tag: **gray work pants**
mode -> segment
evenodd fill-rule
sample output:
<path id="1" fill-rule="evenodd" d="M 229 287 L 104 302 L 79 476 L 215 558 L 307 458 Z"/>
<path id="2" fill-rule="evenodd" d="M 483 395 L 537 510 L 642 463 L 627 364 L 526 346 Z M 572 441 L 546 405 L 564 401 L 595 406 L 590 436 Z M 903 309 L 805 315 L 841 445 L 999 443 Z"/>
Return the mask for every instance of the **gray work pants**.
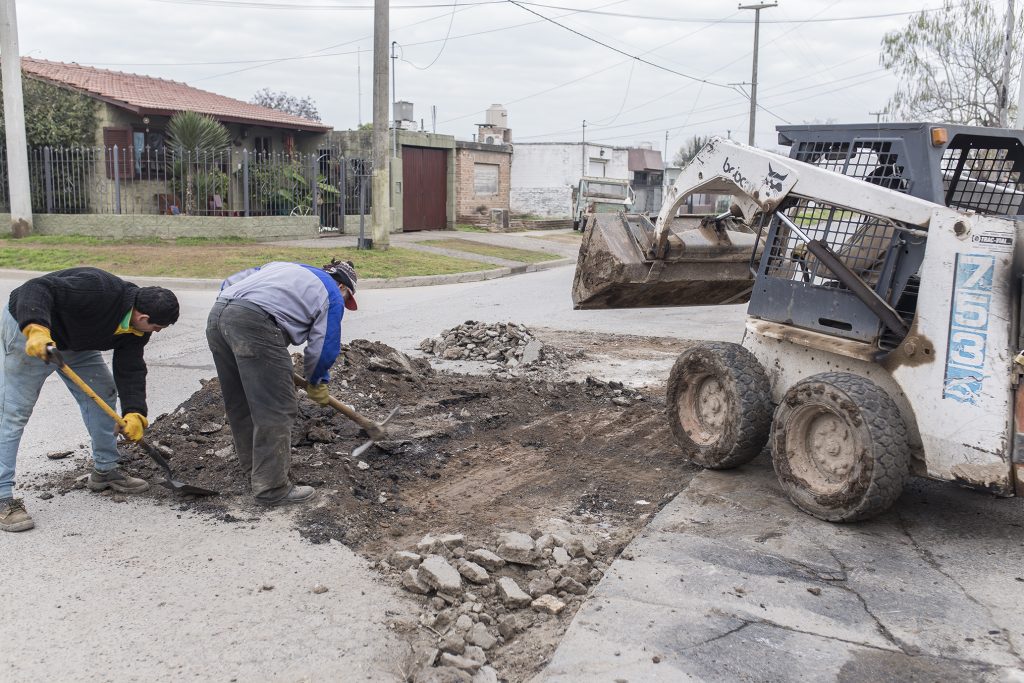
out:
<path id="1" fill-rule="evenodd" d="M 259 502 L 273 502 L 288 494 L 292 486 L 288 477 L 291 451 L 291 429 L 297 414 L 297 397 L 292 378 L 293 367 L 286 337 L 269 315 L 257 307 L 251 308 L 236 301 L 225 303 L 217 301 L 208 316 L 207 339 L 214 358 L 227 415 L 232 431 L 235 451 L 242 470 L 250 474 L 253 494 Z"/>

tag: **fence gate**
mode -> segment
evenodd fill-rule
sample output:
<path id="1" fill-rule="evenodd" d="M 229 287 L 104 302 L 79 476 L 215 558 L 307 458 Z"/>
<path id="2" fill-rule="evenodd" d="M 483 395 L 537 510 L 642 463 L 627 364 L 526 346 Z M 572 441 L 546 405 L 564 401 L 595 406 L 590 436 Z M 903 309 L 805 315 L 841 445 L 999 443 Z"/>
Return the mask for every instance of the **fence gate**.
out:
<path id="1" fill-rule="evenodd" d="M 403 146 L 402 152 L 403 186 L 403 231 L 442 230 L 447 227 L 447 150 L 441 149 Z"/>

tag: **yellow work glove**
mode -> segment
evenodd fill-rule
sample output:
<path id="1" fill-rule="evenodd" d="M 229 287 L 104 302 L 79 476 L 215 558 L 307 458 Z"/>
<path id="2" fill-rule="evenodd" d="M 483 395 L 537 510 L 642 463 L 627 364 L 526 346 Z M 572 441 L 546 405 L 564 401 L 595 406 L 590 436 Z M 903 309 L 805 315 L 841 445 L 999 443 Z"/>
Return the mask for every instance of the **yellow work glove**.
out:
<path id="1" fill-rule="evenodd" d="M 123 418 L 125 425 L 119 429 L 130 441 L 139 441 L 143 436 L 144 430 L 148 425 L 148 421 L 146 417 L 138 413 L 132 412 L 124 415 Z"/>
<path id="2" fill-rule="evenodd" d="M 325 382 L 318 384 L 309 384 L 306 389 L 307 395 L 310 399 L 321 405 L 328 405 L 330 396 L 329 397 L 328 386 Z"/>
<path id="3" fill-rule="evenodd" d="M 36 357 L 44 361 L 48 360 L 47 346 L 54 346 L 50 330 L 42 325 L 34 324 L 28 324 L 22 331 L 27 339 L 25 347 L 25 351 L 27 355 Z"/>

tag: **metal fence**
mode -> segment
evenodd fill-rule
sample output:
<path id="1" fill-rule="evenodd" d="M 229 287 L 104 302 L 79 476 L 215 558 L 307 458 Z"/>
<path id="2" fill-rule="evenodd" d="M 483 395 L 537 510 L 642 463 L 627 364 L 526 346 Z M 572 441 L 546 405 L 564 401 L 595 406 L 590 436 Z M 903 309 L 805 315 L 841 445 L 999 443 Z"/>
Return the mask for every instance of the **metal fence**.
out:
<path id="1" fill-rule="evenodd" d="M 33 148 L 29 150 L 29 175 L 33 211 L 37 213 L 76 214 L 155 214 L 209 216 L 264 216 L 319 215 L 322 228 L 344 231 L 346 217 L 369 213 L 372 205 L 371 183 L 372 167 L 371 160 L 344 157 L 335 150 L 320 150 L 316 153 L 268 153 L 236 148 L 216 150 L 116 147 Z M 0 146 L 0 210 L 9 212 L 6 153 Z"/>

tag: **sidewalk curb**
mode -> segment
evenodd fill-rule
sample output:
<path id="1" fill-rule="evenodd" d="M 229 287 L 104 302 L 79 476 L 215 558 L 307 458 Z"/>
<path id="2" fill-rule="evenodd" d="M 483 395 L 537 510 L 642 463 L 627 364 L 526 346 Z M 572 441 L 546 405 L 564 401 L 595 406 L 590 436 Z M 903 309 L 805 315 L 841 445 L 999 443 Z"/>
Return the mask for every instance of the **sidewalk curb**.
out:
<path id="1" fill-rule="evenodd" d="M 576 259 L 562 257 L 562 259 L 518 266 L 443 275 L 413 276 L 386 279 L 382 278 L 368 278 L 360 280 L 358 284 L 359 290 L 413 287 L 479 282 L 575 264 Z M 142 286 L 160 286 L 190 290 L 219 290 L 222 279 L 119 276 Z M 30 271 L 6 268 L 0 268 L 0 277 L 30 279 L 51 271 Z"/>

